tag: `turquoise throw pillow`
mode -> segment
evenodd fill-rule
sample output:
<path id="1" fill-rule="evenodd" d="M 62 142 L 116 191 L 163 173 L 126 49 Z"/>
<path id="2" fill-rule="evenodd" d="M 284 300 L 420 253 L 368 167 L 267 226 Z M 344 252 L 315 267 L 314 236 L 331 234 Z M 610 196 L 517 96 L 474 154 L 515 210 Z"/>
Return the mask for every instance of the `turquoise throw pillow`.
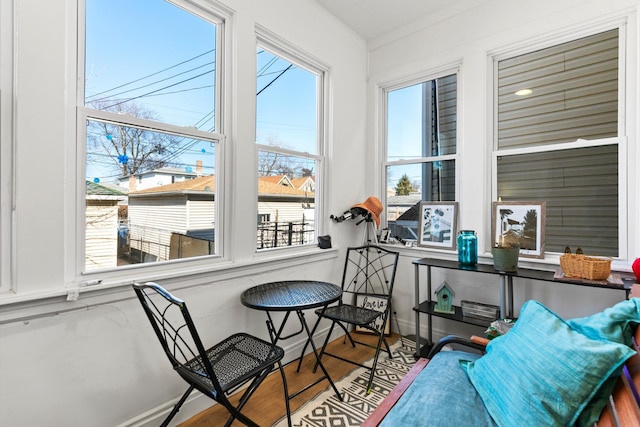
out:
<path id="1" fill-rule="evenodd" d="M 640 323 L 640 298 L 631 298 L 620 302 L 596 314 L 586 317 L 567 320 L 567 324 L 573 329 L 593 339 L 600 340 L 607 340 L 632 346 L 632 339 L 636 324 Z M 592 426 L 599 418 L 600 414 L 607 403 L 611 394 L 614 390 L 617 378 L 612 377 L 601 386 L 588 404 L 583 410 L 576 424 L 580 426 Z"/>
<path id="2" fill-rule="evenodd" d="M 596 314 L 586 317 L 567 320 L 568 325 L 573 329 L 593 339 L 603 339 L 628 345 L 632 345 L 632 338 L 634 333 L 635 325 L 640 323 L 640 298 L 630 298 L 632 299 L 622 301 Z"/>
<path id="3" fill-rule="evenodd" d="M 463 363 L 463 367 L 492 417 L 499 426 L 511 427 L 518 425 L 539 426 L 574 425 L 582 411 L 603 383 L 613 374 L 618 372 L 624 362 L 635 353 L 628 346 L 604 340 L 594 340 L 574 330 L 563 320 L 537 301 L 528 301 L 523 306 L 516 324 L 508 334 L 496 338 L 489 343 L 486 355 L 473 362 Z"/>

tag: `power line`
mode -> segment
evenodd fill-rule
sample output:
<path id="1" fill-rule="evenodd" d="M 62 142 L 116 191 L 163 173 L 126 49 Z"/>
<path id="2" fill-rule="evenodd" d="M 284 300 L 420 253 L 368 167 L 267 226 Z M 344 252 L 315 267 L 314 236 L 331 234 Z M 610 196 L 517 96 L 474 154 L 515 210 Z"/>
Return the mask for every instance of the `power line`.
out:
<path id="1" fill-rule="evenodd" d="M 257 72 L 257 77 L 261 77 L 265 71 L 269 69 L 279 58 L 277 57 L 273 57 L 259 70 Z"/>
<path id="2" fill-rule="evenodd" d="M 113 98 L 123 94 L 148 87 L 171 79 L 181 75 L 186 74 L 198 69 L 216 63 L 214 62 L 211 62 L 204 64 L 186 71 L 173 75 L 163 79 L 159 80 L 140 86 L 130 89 L 101 98 L 88 100 L 87 102 L 99 102 L 103 100 Z M 215 67 L 211 70 L 215 72 Z M 95 97 L 97 95 L 93 95 L 91 98 Z M 132 82 L 127 84 L 128 85 L 134 82 Z"/>
<path id="3" fill-rule="evenodd" d="M 142 98 L 161 91 L 178 85 L 205 75 L 210 74 L 214 71 L 212 70 L 200 74 L 185 80 L 163 87 L 150 92 L 115 103 L 104 108 L 105 110 L 134 100 Z"/>
<path id="4" fill-rule="evenodd" d="M 178 82 L 134 97 L 120 101 L 103 108 L 108 109 L 144 97 L 165 95 L 214 87 L 214 85 L 210 85 L 186 89 L 170 92 L 158 93 L 167 89 L 214 72 L 215 67 L 211 70 Z M 96 99 L 97 96 L 102 95 L 133 84 L 157 75 L 211 53 L 216 50 L 213 49 L 179 63 L 107 90 L 94 94 L 86 99 L 89 102 L 97 102 L 110 98 L 106 97 Z M 284 70 L 266 73 L 280 58 L 274 55 L 258 72 L 256 78 L 263 77 L 270 74 L 277 74 L 272 80 L 257 93 L 256 97 L 265 90 L 288 71 L 295 66 L 290 63 Z M 214 61 L 192 68 L 189 70 L 134 88 L 130 89 L 111 95 L 110 97 L 117 96 L 154 85 L 191 72 L 200 68 L 216 63 Z M 169 155 L 163 157 L 162 161 L 168 162 L 173 159 L 177 158 L 199 142 L 194 138 L 191 142 L 185 144 L 176 150 L 168 153 Z M 215 112 L 215 108 L 196 122 L 195 127 L 203 125 L 207 122 L 209 117 L 213 118 Z M 182 141 L 178 140 L 173 142 L 177 145 L 184 143 L 187 138 L 182 138 Z M 213 126 L 208 131 L 214 131 Z"/>
<path id="5" fill-rule="evenodd" d="M 91 95 L 94 97 L 129 85 L 145 79 L 154 76 L 163 72 L 179 66 L 203 56 L 216 51 L 213 49 L 196 56 L 189 59 L 156 72 L 139 78 L 107 90 Z"/>
<path id="6" fill-rule="evenodd" d="M 279 78 L 291 68 L 293 67 L 293 64 L 291 64 L 273 79 L 264 87 L 259 91 L 257 92 L 256 96 L 258 96 L 259 95 Z"/>

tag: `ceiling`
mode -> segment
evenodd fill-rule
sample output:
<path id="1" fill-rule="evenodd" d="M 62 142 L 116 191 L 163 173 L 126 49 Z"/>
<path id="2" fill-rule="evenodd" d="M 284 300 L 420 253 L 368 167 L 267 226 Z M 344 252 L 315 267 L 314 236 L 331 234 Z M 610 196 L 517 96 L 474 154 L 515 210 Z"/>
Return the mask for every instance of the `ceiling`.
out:
<path id="1" fill-rule="evenodd" d="M 391 2 L 387 0 L 313 0 L 334 15 L 367 41 L 379 38 L 408 26 L 412 27 L 421 21 L 423 25 L 433 20 L 454 14 L 461 9 L 467 9 L 482 2 L 477 0 L 395 0 Z"/>

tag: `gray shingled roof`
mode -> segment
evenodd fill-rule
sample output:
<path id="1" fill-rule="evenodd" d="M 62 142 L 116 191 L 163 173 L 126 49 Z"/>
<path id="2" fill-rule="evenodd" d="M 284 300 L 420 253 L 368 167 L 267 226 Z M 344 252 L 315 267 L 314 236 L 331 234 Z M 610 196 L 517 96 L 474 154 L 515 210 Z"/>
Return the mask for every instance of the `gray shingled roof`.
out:
<path id="1" fill-rule="evenodd" d="M 126 196 L 126 192 L 117 190 L 114 188 L 107 187 L 103 185 L 90 181 L 86 181 L 86 195 L 91 196 Z"/>

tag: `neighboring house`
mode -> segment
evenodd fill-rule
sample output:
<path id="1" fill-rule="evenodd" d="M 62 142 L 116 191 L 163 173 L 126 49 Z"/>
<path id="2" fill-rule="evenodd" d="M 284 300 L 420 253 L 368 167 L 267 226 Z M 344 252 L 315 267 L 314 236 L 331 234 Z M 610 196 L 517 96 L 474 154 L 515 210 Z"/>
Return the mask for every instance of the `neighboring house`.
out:
<path id="1" fill-rule="evenodd" d="M 295 188 L 308 192 L 315 192 L 315 178 L 311 176 L 306 177 L 292 178 L 291 180 Z"/>
<path id="2" fill-rule="evenodd" d="M 399 217 L 411 208 L 421 201 L 422 197 L 420 193 L 414 193 L 416 194 L 404 195 L 387 195 L 387 218 L 388 222 L 396 221 Z"/>
<path id="3" fill-rule="evenodd" d="M 215 176 L 203 176 L 179 182 L 145 189 L 129 193 L 128 215 L 130 246 L 144 262 L 188 257 L 213 253 L 213 244 L 215 240 Z M 291 179 L 284 175 L 258 178 L 258 198 L 257 223 L 305 223 L 308 230 L 313 231 L 314 193 L 295 188 Z"/>
<path id="4" fill-rule="evenodd" d="M 258 177 L 258 212 L 257 247 L 261 249 L 273 247 L 294 245 L 308 243 L 315 238 L 315 193 L 308 188 L 316 188 L 313 180 L 309 177 L 290 179 L 284 175 L 273 177 Z"/>
<path id="5" fill-rule="evenodd" d="M 258 180 L 258 216 L 259 222 L 290 222 L 313 221 L 313 215 L 315 203 L 315 193 L 312 191 L 306 191 L 295 186 L 294 182 L 307 186 L 309 181 L 305 178 L 298 178 L 290 179 L 285 175 L 261 177 Z"/>
<path id="6" fill-rule="evenodd" d="M 267 184 L 272 184 L 281 186 L 286 187 L 296 188 L 291 178 L 286 175 L 282 174 L 283 175 L 263 176 L 259 177 L 260 182 Z"/>
<path id="7" fill-rule="evenodd" d="M 118 185 L 130 191 L 137 191 L 160 186 L 177 183 L 192 179 L 202 175 L 202 161 L 198 160 L 193 171 L 190 167 L 186 168 L 165 167 L 118 178 Z"/>
<path id="8" fill-rule="evenodd" d="M 204 176 L 179 182 L 136 191 L 129 193 L 128 217 L 130 237 L 130 247 L 142 257 L 139 261 L 147 262 L 194 256 L 183 253 L 182 236 L 212 243 L 215 239 L 215 211 L 214 207 L 215 197 L 215 176 Z M 207 243 L 207 253 L 213 253 L 213 246 Z M 200 247 L 195 254 L 202 255 Z"/>
<path id="9" fill-rule="evenodd" d="M 126 201 L 126 194 L 121 191 L 86 180 L 86 238 L 85 269 L 88 271 L 100 268 L 111 268 L 117 266 L 118 242 L 118 205 Z"/>
<path id="10" fill-rule="evenodd" d="M 387 201 L 387 211 L 388 225 L 391 231 L 391 237 L 395 237 L 405 239 L 418 240 L 418 234 L 419 210 L 419 205 L 421 201 L 421 194 L 411 194 L 402 196 L 388 196 Z"/>

